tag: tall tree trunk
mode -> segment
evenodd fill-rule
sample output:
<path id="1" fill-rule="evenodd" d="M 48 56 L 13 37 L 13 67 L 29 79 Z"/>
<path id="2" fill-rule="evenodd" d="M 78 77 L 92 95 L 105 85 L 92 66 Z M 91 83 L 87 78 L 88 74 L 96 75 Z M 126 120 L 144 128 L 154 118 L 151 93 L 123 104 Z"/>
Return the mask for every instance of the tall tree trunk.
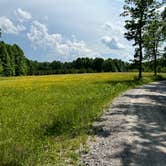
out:
<path id="1" fill-rule="evenodd" d="M 140 25 L 140 29 L 139 40 L 139 74 L 138 79 L 141 80 L 142 78 L 142 60 L 143 56 L 142 49 L 142 30 Z"/>
<path id="2" fill-rule="evenodd" d="M 156 50 L 154 48 L 154 75 L 157 76 L 157 59 Z"/>
<path id="3" fill-rule="evenodd" d="M 142 43 L 140 41 L 139 48 L 140 46 L 140 51 L 139 64 L 139 80 L 142 79 L 142 60 L 143 56 L 142 49 Z"/>
<path id="4" fill-rule="evenodd" d="M 139 49 L 140 53 L 139 58 L 139 77 L 138 77 L 140 81 L 142 78 L 142 61 L 143 57 L 142 46 L 142 24 L 143 16 L 143 12 L 142 10 L 141 14 L 139 26 Z"/>

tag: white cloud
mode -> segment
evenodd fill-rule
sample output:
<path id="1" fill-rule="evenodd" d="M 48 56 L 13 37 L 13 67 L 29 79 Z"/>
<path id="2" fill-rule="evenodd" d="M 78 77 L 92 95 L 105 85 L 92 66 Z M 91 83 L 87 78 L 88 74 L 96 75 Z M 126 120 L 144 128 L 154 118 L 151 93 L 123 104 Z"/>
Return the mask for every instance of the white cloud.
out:
<path id="1" fill-rule="evenodd" d="M 3 16 L 1 17 L 0 18 L 0 28 L 5 32 L 11 34 L 18 34 L 20 32 L 25 30 L 25 27 L 22 25 L 14 25 L 14 23 L 8 18 Z"/>
<path id="2" fill-rule="evenodd" d="M 102 26 L 102 28 L 107 35 L 109 34 L 110 35 L 117 38 L 121 37 L 122 38 L 125 31 L 124 24 L 124 22 L 120 21 L 116 21 L 115 23 L 111 22 L 105 22 Z"/>
<path id="3" fill-rule="evenodd" d="M 62 39 L 61 34 L 48 34 L 48 30 L 45 24 L 43 24 L 37 21 L 34 21 L 31 26 L 30 32 L 27 35 L 28 39 L 32 42 L 32 46 L 35 47 L 42 47 L 47 48 L 48 46 L 53 47 L 54 47 L 55 44 L 61 42 Z"/>
<path id="4" fill-rule="evenodd" d="M 122 40 L 123 42 L 124 36 L 124 29 L 121 22 L 117 22 L 114 24 L 110 22 L 105 22 L 102 27 L 104 30 L 104 34 L 102 38 L 102 43 L 104 44 L 111 49 L 121 49 L 125 47 L 121 44 Z M 119 42 L 120 40 L 121 42 Z"/>
<path id="5" fill-rule="evenodd" d="M 86 56 L 92 57 L 96 55 L 97 55 L 97 53 L 88 47 L 84 41 L 78 41 L 75 39 L 71 40 L 67 40 L 60 34 L 59 33 L 55 34 L 50 34 L 48 33 L 48 29 L 45 24 L 43 24 L 37 21 L 34 21 L 31 26 L 30 32 L 27 35 L 28 38 L 31 42 L 33 47 L 35 48 L 39 47 L 40 48 L 44 48 L 49 50 L 52 52 L 53 52 L 58 55 L 61 55 L 61 59 L 66 60 L 70 59 L 71 60 L 81 56 L 81 57 Z M 63 55 L 63 59 L 62 57 Z"/>
<path id="6" fill-rule="evenodd" d="M 120 43 L 114 38 L 112 38 L 108 36 L 106 36 L 102 37 L 102 40 L 101 40 L 103 44 L 104 44 L 111 49 L 117 50 L 122 49 L 124 49 L 124 46 Z"/>
<path id="7" fill-rule="evenodd" d="M 32 17 L 31 13 L 27 12 L 28 11 L 23 10 L 20 8 L 18 8 L 15 12 L 16 16 L 19 17 L 20 21 L 26 20 L 30 20 Z"/>

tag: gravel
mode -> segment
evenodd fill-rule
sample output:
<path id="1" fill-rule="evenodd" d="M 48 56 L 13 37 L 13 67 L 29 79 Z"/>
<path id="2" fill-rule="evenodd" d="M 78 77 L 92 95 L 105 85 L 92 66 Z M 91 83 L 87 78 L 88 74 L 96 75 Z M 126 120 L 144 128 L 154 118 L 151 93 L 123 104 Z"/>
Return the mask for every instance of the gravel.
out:
<path id="1" fill-rule="evenodd" d="M 93 139 L 89 136 L 87 143 L 89 150 L 88 154 L 82 154 L 82 161 L 83 165 L 92 166 L 166 166 L 166 81 L 160 81 L 162 82 L 157 82 L 130 90 L 123 94 L 119 97 L 115 99 L 108 110 L 98 121 L 93 124 L 93 131 L 95 135 Z"/>

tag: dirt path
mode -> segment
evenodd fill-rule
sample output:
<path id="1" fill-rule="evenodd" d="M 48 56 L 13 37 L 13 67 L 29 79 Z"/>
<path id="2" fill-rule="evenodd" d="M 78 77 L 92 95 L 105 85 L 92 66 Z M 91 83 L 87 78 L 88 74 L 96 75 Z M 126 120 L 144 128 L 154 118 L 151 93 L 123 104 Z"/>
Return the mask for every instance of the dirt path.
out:
<path id="1" fill-rule="evenodd" d="M 88 142 L 90 149 L 88 154 L 83 155 L 83 161 L 85 165 L 90 166 L 166 166 L 166 81 L 165 81 L 155 83 L 136 88 L 137 89 L 130 90 L 114 101 L 111 107 L 94 125 L 95 138 Z"/>

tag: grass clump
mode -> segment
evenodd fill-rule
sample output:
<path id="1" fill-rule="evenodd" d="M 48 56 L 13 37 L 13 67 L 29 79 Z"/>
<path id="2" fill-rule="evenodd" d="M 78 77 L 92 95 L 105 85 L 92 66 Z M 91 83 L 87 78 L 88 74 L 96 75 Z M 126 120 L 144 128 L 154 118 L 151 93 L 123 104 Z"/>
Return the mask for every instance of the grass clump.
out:
<path id="1" fill-rule="evenodd" d="M 111 100 L 119 94 L 130 88 L 152 81 L 153 79 L 151 74 L 146 74 L 143 80 L 139 82 L 133 79 L 136 73 L 113 73 L 115 74 L 106 73 L 104 74 L 94 74 L 72 75 L 47 76 L 31 77 L 17 77 L 2 79 L 0 79 L 0 165 L 46 165 L 50 164 L 54 165 L 71 164 L 76 164 L 79 156 L 75 153 L 77 149 L 79 149 L 80 145 L 85 143 L 86 141 L 87 134 L 93 121 L 102 114 L 103 110 L 107 107 Z"/>
<path id="2" fill-rule="evenodd" d="M 157 76 L 153 76 L 153 79 L 156 81 L 162 81 L 166 79 L 164 76 L 165 75 L 155 75 Z"/>

